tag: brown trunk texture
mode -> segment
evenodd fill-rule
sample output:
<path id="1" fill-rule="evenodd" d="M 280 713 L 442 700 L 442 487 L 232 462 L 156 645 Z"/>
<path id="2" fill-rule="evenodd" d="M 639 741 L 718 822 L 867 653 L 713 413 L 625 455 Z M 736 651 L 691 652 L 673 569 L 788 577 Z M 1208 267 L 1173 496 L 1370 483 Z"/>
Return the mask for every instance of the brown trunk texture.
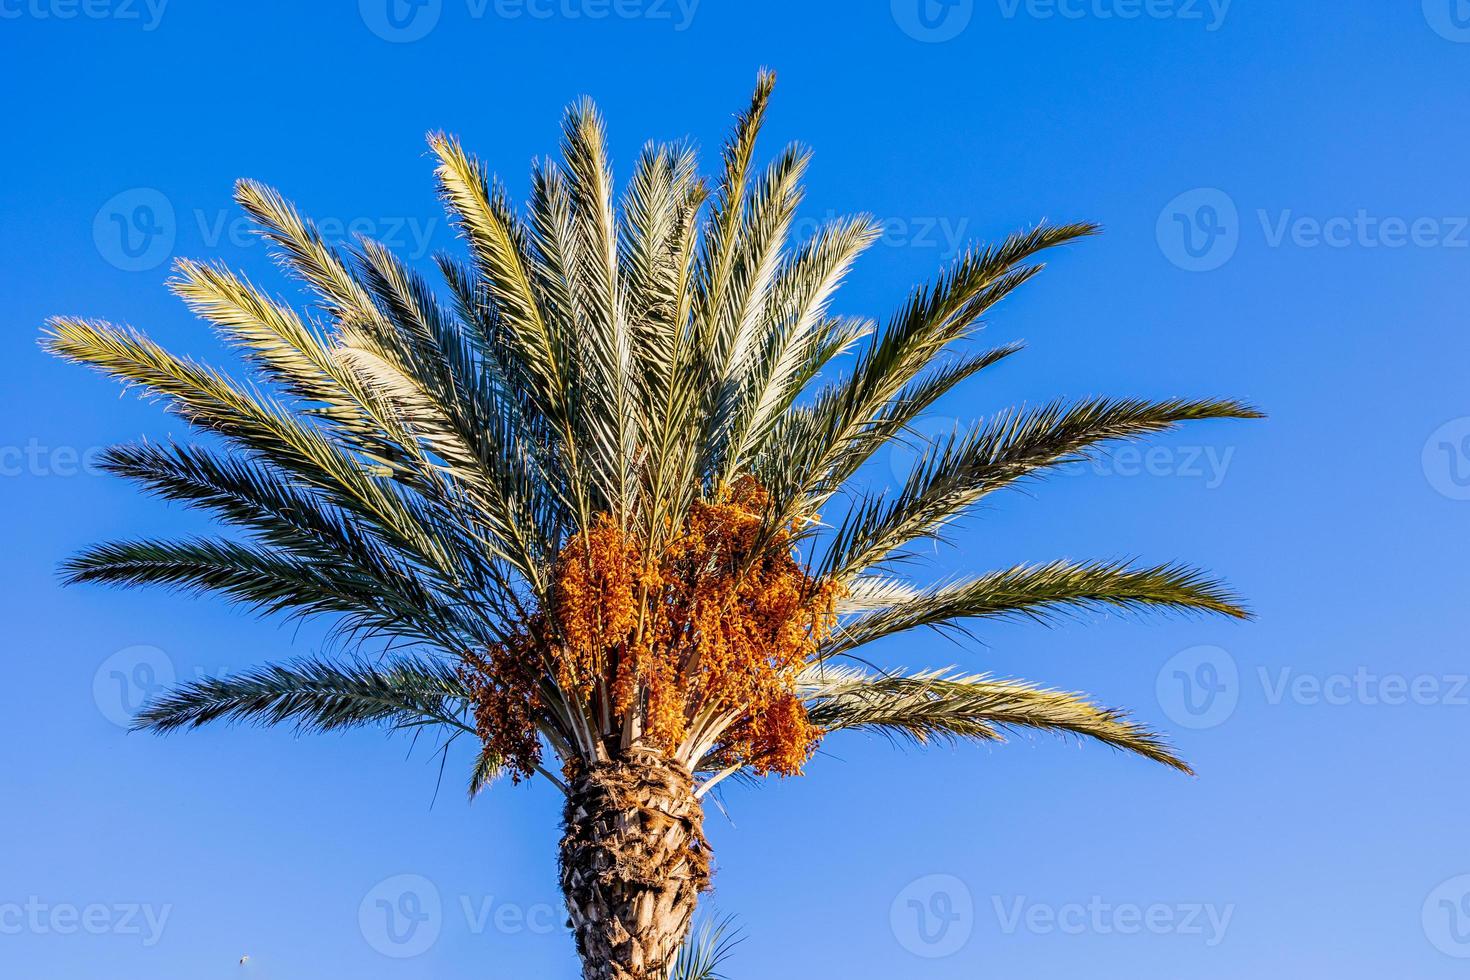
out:
<path id="1" fill-rule="evenodd" d="M 630 757 L 596 764 L 572 776 L 564 816 L 564 835 L 560 848 L 561 881 L 586 980 L 661 980 L 688 933 L 700 893 L 710 886 L 710 852 L 702 831 L 703 812 L 689 770 L 650 751 L 634 750 Z"/>

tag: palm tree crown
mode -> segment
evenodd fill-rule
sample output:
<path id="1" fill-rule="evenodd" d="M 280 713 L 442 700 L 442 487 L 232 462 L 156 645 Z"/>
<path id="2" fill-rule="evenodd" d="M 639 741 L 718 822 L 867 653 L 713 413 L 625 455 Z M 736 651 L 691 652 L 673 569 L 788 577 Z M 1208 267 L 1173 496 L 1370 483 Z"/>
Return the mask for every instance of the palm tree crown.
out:
<path id="1" fill-rule="evenodd" d="M 164 497 L 203 507 L 244 534 L 197 540 L 135 540 L 96 546 L 66 564 L 68 579 L 216 591 L 262 612 L 331 617 L 346 640 L 386 637 L 413 647 L 375 660 L 313 658 L 185 685 L 147 706 L 137 724 L 162 732 L 227 719 L 328 729 L 355 725 L 428 726 L 480 738 L 472 793 L 500 774 L 541 775 L 571 795 L 596 767 L 643 754 L 690 774 L 694 799 L 729 774 L 798 773 L 824 734 L 858 728 L 914 738 L 994 739 L 1017 727 L 1077 734 L 1186 770 L 1154 732 L 1078 696 L 980 675 L 858 669 L 852 650 L 918 626 L 961 630 L 980 618 L 1048 616 L 1088 608 L 1244 614 L 1226 588 L 1187 566 L 1064 561 L 1006 568 L 939 585 L 911 585 L 894 570 L 910 545 L 936 537 L 986 495 L 1094 453 L 1106 442 L 1152 435 L 1189 420 L 1258 417 L 1240 401 L 1093 399 L 1010 410 L 922 446 L 907 479 L 885 494 L 854 489 L 859 471 L 941 397 L 1018 350 L 971 346 L 984 313 L 1040 271 L 1041 252 L 1093 233 L 1091 224 L 1043 225 L 965 254 L 881 325 L 831 313 L 833 293 L 880 229 L 865 216 L 835 221 L 800 243 L 790 241 L 808 154 L 793 146 L 759 169 L 753 151 L 773 82 L 764 74 L 726 145 L 713 189 L 700 177 L 689 146 L 647 146 L 616 201 L 600 115 L 585 101 L 566 114 L 561 163 L 538 164 L 524 217 L 454 138 L 431 135 L 438 185 L 469 257 L 438 256 L 439 287 L 371 240 L 334 248 L 273 189 L 241 181 L 236 197 L 316 300 L 303 314 L 218 265 L 179 261 L 173 290 L 242 354 L 255 379 L 244 384 L 123 328 L 66 317 L 51 321 L 46 347 L 138 386 L 217 440 L 208 446 L 147 443 L 111 448 L 104 465 Z M 620 974 L 665 968 L 663 946 Z"/>

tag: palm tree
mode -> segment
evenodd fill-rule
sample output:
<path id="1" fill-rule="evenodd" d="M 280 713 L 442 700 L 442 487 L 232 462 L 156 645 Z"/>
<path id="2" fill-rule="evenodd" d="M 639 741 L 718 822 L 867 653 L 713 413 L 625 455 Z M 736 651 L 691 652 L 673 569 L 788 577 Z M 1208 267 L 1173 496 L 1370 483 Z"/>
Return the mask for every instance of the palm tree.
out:
<path id="1" fill-rule="evenodd" d="M 241 181 L 236 199 L 316 298 L 305 315 L 220 266 L 181 260 L 171 288 L 240 352 L 254 376 L 245 384 L 124 328 L 73 318 L 50 320 L 45 347 L 138 387 L 212 437 L 207 446 L 149 442 L 111 448 L 104 465 L 160 496 L 209 510 L 236 534 L 199 540 L 132 540 L 95 546 L 64 565 L 68 581 L 160 585 L 222 595 L 262 613 L 328 617 L 344 650 L 184 685 L 147 706 L 136 727 L 164 733 L 221 719 L 324 730 L 371 724 L 476 738 L 471 796 L 497 777 L 542 778 L 566 796 L 559 878 L 587 980 L 661 978 L 671 967 L 711 873 L 700 800 L 725 778 L 799 774 L 821 737 L 848 729 L 912 738 L 994 740 L 1017 728 L 1082 736 L 1189 772 L 1157 734 L 1080 696 L 973 673 L 879 671 L 853 656 L 860 646 L 919 627 L 963 631 L 984 618 L 1047 618 L 1097 608 L 1245 615 L 1227 588 L 1188 566 L 1064 561 L 1004 568 L 941 584 L 911 585 L 897 567 L 911 545 L 936 538 L 986 496 L 1123 441 L 1195 420 L 1260 417 L 1241 401 L 1093 399 L 1013 409 L 921 446 L 908 478 L 887 493 L 863 491 L 864 465 L 893 440 L 917 440 L 912 423 L 940 398 L 1019 349 L 971 346 L 984 313 L 1040 271 L 1039 254 L 1095 232 L 1092 224 L 1042 225 L 963 255 L 881 326 L 831 313 L 833 292 L 880 229 L 865 216 L 832 222 L 802 243 L 789 242 L 809 154 L 793 146 L 759 169 L 753 152 L 774 79 L 763 73 L 727 144 L 712 192 L 687 145 L 648 145 L 616 204 L 601 118 L 585 100 L 566 113 L 561 162 L 537 164 L 524 217 L 453 137 L 430 135 L 438 186 L 469 257 L 438 256 L 439 288 L 371 240 L 334 248 L 273 189 Z M 388 637 L 392 649 L 369 659 L 361 644 Z"/>

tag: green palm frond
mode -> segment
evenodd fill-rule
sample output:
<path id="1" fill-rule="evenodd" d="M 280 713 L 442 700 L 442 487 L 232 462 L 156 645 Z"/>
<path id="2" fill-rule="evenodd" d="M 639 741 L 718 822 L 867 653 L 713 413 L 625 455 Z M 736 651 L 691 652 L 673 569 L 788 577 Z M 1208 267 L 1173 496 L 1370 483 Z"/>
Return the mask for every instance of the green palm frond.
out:
<path id="1" fill-rule="evenodd" d="M 1122 712 L 1097 706 L 1081 695 L 1045 689 L 1023 682 L 943 671 L 873 675 L 856 670 L 827 667 L 810 671 L 803 687 L 812 720 L 826 730 L 861 730 L 922 744 L 937 740 L 1003 741 L 1006 732 L 1020 729 L 1045 731 L 1091 739 L 1188 773 L 1192 772 L 1156 733 L 1129 720 Z"/>
<path id="2" fill-rule="evenodd" d="M 430 658 L 396 656 L 373 662 L 362 660 L 305 660 L 287 664 L 262 666 L 228 677 L 206 678 L 183 685 L 146 704 L 135 719 L 134 729 L 166 733 L 219 721 L 267 726 L 291 724 L 299 733 L 378 725 L 400 728 L 432 724 L 473 733 L 473 726 L 463 720 L 472 696 L 455 671 Z"/>
<path id="3" fill-rule="evenodd" d="M 1224 400 L 1146 402 L 1139 400 L 1094 399 L 1071 405 L 1055 403 L 1033 410 L 1006 411 L 969 431 L 931 444 L 922 454 L 896 495 L 871 498 L 853 509 L 833 535 L 823 571 L 845 581 L 917 539 L 933 536 L 985 495 L 1053 467 L 1090 458 L 1104 443 L 1160 433 L 1189 420 L 1260 418 L 1260 412 L 1239 402 Z"/>
<path id="4" fill-rule="evenodd" d="M 726 380 L 722 479 L 728 480 L 751 465 L 758 447 L 803 391 L 831 351 L 839 350 L 853 342 L 842 335 L 851 325 L 825 316 L 832 296 L 859 256 L 877 240 L 882 229 L 869 218 L 857 218 L 829 224 L 771 277 L 769 309 L 762 326 L 766 335 L 753 339 L 748 364 Z"/>
<path id="5" fill-rule="evenodd" d="M 482 640 L 476 624 L 467 621 L 448 603 L 426 590 L 410 576 L 354 567 L 336 561 L 307 559 L 285 551 L 221 539 L 179 541 L 124 541 L 94 546 L 62 564 L 66 582 L 124 585 L 158 585 L 198 593 L 216 593 L 262 614 L 325 615 L 336 617 L 339 627 L 348 634 L 397 636 L 448 651 L 473 650 Z"/>
<path id="6" fill-rule="evenodd" d="M 440 162 L 437 172 L 441 194 L 475 259 L 477 294 L 473 299 L 489 305 L 497 357 L 506 367 L 506 382 L 526 400 L 522 410 L 532 425 L 545 419 L 546 433 L 564 455 L 577 515 L 583 525 L 589 523 L 595 501 L 609 496 L 605 473 L 600 479 L 585 470 L 586 436 L 579 429 L 575 398 L 580 387 L 576 343 L 578 325 L 572 316 L 546 317 L 533 271 L 536 267 L 528 230 L 514 214 L 499 191 L 493 191 L 482 165 L 466 154 L 458 142 L 442 134 L 432 134 L 429 143 Z"/>
<path id="7" fill-rule="evenodd" d="M 1215 614 L 1247 619 L 1248 614 L 1228 587 L 1196 570 L 1182 565 L 1134 567 L 1122 562 L 1081 563 L 1058 561 L 1040 565 L 1026 565 L 989 573 L 970 580 L 895 597 L 895 602 L 845 623 L 821 651 L 822 660 L 888 636 L 925 626 L 946 630 L 965 631 L 967 620 L 1020 618 L 1046 623 L 1060 616 L 1093 610 L 1114 609 L 1126 612 L 1158 611 Z"/>
<path id="8" fill-rule="evenodd" d="M 288 409 L 264 395 L 248 391 L 213 370 L 176 356 L 134 331 L 73 319 L 53 319 L 45 342 L 49 350 L 69 360 L 90 365 L 163 399 L 167 406 L 199 428 L 219 434 L 330 497 L 333 503 L 368 523 L 429 566 L 452 576 L 456 557 L 429 516 L 416 508 L 414 502 L 365 460 L 354 455 L 323 430 L 299 421 Z"/>
<path id="9" fill-rule="evenodd" d="M 361 727 L 381 727 L 391 730 L 415 730 L 426 727 L 445 729 L 451 738 L 476 733 L 471 714 L 473 694 L 459 673 L 435 658 L 396 655 L 377 659 L 307 660 L 257 667 L 234 675 L 202 679 L 181 686 L 146 704 L 134 719 L 133 729 L 167 733 L 220 722 L 261 726 L 291 725 L 298 733 L 324 732 Z M 501 759 L 483 746 L 472 763 L 468 793 L 473 799 L 504 773 Z"/>
<path id="10" fill-rule="evenodd" d="M 1013 235 L 999 245 L 963 254 L 932 287 L 917 289 L 904 309 L 861 352 L 849 375 L 819 395 L 803 441 L 781 469 L 766 468 L 780 519 L 820 508 L 881 446 L 902 433 L 929 404 L 963 378 L 1012 351 L 981 359 L 946 384 L 925 387 L 923 377 L 951 346 L 972 335 L 984 313 L 1038 273 L 1043 266 L 1033 260 L 1041 252 L 1095 233 L 1096 225 L 1041 225 L 1029 232 Z M 916 396 L 914 387 L 924 387 L 925 396 Z"/>

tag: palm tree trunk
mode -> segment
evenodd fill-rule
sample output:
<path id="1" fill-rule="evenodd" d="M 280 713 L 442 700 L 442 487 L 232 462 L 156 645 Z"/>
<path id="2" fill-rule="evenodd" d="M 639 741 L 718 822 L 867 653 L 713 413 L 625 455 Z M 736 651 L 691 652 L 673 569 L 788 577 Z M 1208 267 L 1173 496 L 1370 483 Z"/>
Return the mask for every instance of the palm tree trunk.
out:
<path id="1" fill-rule="evenodd" d="M 663 977 L 689 930 L 699 894 L 710 886 L 710 852 L 702 831 L 703 811 L 689 770 L 653 751 L 635 748 L 624 758 L 595 764 L 572 775 L 564 816 L 564 835 L 560 848 L 561 881 L 586 980 L 658 980 Z"/>

